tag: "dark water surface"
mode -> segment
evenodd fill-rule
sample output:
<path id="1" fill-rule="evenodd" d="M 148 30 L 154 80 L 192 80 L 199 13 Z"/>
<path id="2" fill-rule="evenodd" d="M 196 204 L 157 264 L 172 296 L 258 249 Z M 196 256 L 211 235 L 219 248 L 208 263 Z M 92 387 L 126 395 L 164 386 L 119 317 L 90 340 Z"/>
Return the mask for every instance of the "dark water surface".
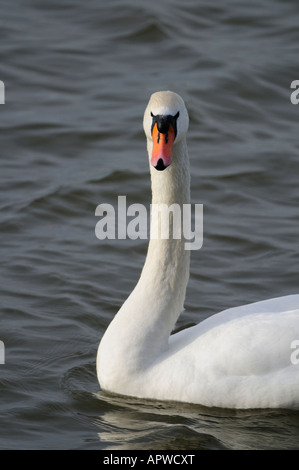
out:
<path id="1" fill-rule="evenodd" d="M 95 235 L 95 209 L 101 202 L 116 204 L 118 195 L 126 195 L 128 202 L 150 204 L 149 170 L 142 124 L 143 112 L 151 92 L 170 88 L 183 96 L 190 113 L 189 151 L 192 170 L 192 202 L 204 204 L 204 243 L 201 250 L 193 251 L 186 307 L 177 326 L 198 322 L 222 309 L 271 297 L 299 292 L 299 191 L 299 142 L 298 135 L 299 107 L 290 102 L 291 82 L 299 78 L 298 55 L 299 36 L 298 23 L 299 5 L 296 0 L 210 1 L 187 0 L 183 2 L 166 0 L 148 2 L 128 1 L 15 1 L 3 0 L 1 4 L 0 78 L 5 84 L 5 105 L 0 105 L 1 181 L 1 278 L 1 321 L 0 338 L 5 344 L 5 364 L 0 365 L 1 406 L 0 449 L 299 449 L 299 412 L 278 410 L 240 411 L 208 409 L 197 406 L 144 401 L 106 395 L 99 389 L 95 367 L 97 346 L 108 324 L 137 281 L 146 251 L 147 240 L 98 240 Z"/>

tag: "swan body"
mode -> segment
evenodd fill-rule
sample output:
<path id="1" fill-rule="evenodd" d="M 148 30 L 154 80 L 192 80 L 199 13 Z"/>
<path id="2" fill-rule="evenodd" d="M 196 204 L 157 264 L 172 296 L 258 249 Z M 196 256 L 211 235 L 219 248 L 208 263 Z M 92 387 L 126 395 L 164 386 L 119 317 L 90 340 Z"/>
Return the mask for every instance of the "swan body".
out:
<path id="1" fill-rule="evenodd" d="M 195 326 L 171 335 L 176 321 L 183 309 L 189 274 L 189 251 L 185 249 L 184 238 L 159 239 L 151 237 L 145 262 L 139 281 L 110 324 L 99 345 L 97 359 L 97 374 L 102 389 L 114 393 L 150 399 L 179 401 L 226 408 L 299 408 L 299 364 L 291 360 L 293 344 L 299 344 L 299 294 L 276 298 L 226 310 L 210 317 Z M 181 206 L 190 202 L 190 179 L 186 135 L 188 127 L 188 115 L 183 101 L 177 94 L 170 92 L 158 92 L 152 95 L 144 114 L 144 126 L 150 163 L 152 191 L 152 203 L 169 205 L 176 203 Z M 157 227 L 158 219 L 151 219 L 151 230 Z"/>

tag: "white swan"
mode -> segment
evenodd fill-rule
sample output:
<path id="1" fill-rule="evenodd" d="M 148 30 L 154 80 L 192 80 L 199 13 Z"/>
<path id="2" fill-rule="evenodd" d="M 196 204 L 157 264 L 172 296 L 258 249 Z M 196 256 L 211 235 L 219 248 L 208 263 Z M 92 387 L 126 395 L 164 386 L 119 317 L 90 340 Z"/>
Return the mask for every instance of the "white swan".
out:
<path id="1" fill-rule="evenodd" d="M 100 343 L 97 358 L 97 374 L 102 389 L 114 393 L 152 399 L 181 401 L 209 406 L 236 408 L 265 408 L 270 407 L 299 408 L 299 364 L 291 360 L 294 344 L 299 348 L 299 295 L 276 298 L 226 310 L 211 317 L 195 326 L 171 335 L 172 330 L 179 315 L 182 311 L 189 274 L 189 251 L 184 249 L 184 239 L 150 239 L 145 263 L 138 283 L 109 326 Z M 153 94 L 145 111 L 144 125 L 150 162 L 153 203 L 180 204 L 189 203 L 190 178 L 186 139 L 188 116 L 183 100 L 176 94 L 168 91 Z"/>

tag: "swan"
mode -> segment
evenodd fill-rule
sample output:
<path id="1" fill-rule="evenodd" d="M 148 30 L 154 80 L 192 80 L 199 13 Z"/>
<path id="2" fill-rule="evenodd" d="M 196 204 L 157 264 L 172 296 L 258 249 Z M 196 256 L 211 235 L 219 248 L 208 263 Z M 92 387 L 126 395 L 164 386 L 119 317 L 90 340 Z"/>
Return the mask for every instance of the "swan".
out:
<path id="1" fill-rule="evenodd" d="M 100 342 L 97 355 L 97 375 L 101 389 L 110 393 L 147 399 L 193 403 L 209 407 L 244 409 L 253 408 L 299 408 L 299 363 L 291 360 L 294 344 L 299 348 L 299 295 L 289 295 L 228 309 L 214 315 L 194 326 L 171 335 L 175 323 L 183 308 L 189 273 L 190 251 L 184 248 L 184 237 L 166 239 L 150 237 L 146 258 L 138 283 L 111 322 Z M 152 94 L 144 114 L 143 125 L 147 141 L 147 148 L 149 157 L 153 204 L 188 204 L 190 200 L 190 175 L 186 136 L 189 120 L 184 102 L 180 96 L 170 90 Z M 158 223 L 157 219 L 151 219 L 151 227 Z"/>

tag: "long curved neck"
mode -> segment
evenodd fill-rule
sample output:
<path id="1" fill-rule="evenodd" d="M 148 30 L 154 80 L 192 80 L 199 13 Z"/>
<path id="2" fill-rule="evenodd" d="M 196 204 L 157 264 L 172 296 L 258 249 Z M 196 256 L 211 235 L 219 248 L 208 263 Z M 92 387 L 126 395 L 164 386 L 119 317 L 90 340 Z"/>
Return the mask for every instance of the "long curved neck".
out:
<path id="1" fill-rule="evenodd" d="M 126 369 L 136 370 L 154 359 L 155 355 L 160 353 L 161 349 L 167 347 L 167 342 L 175 323 L 183 308 L 187 283 L 189 276 L 189 264 L 190 252 L 185 249 L 185 241 L 183 235 L 177 239 L 171 236 L 172 224 L 170 224 L 170 239 L 154 239 L 152 235 L 158 218 L 152 218 L 151 225 L 151 237 L 145 262 L 138 283 L 109 326 L 102 340 L 102 352 L 104 357 L 105 344 L 107 344 L 107 364 L 114 362 L 118 365 L 118 371 L 122 363 L 126 363 Z M 152 197 L 152 204 L 165 204 L 169 207 L 173 204 L 178 204 L 182 214 L 183 204 L 189 204 L 190 183 L 189 166 L 186 142 L 182 141 L 174 145 L 172 163 L 168 168 L 160 172 L 151 167 Z M 149 156 L 151 153 L 151 142 L 148 143 Z"/>
<path id="2" fill-rule="evenodd" d="M 157 348 L 161 345 L 165 345 L 178 317 L 184 308 L 184 301 L 189 275 L 189 268 L 190 252 L 185 249 L 185 241 L 182 230 L 179 238 L 173 238 L 173 223 L 175 215 L 169 210 L 169 238 L 162 239 L 159 230 L 161 226 L 161 214 L 157 217 L 156 209 L 162 205 L 169 208 L 174 204 L 178 214 L 183 221 L 183 205 L 190 203 L 190 184 L 189 161 L 186 141 L 182 139 L 173 149 L 172 163 L 165 171 L 158 171 L 150 165 L 152 194 L 151 236 L 145 263 L 138 282 L 127 302 L 134 310 L 135 327 L 143 330 L 142 336 L 145 347 L 147 343 Z M 151 156 L 151 141 L 148 141 L 148 152 Z M 125 302 L 124 311 L 128 308 Z"/>
<path id="3" fill-rule="evenodd" d="M 152 297 L 151 304 L 155 301 L 152 309 L 159 328 L 162 343 L 169 336 L 179 315 L 183 311 L 187 283 L 189 278 L 189 269 L 190 251 L 186 250 L 182 227 L 184 204 L 190 204 L 190 183 L 189 162 L 186 141 L 184 140 L 175 145 L 171 165 L 161 173 L 151 166 L 152 200 L 151 235 L 146 259 L 138 285 L 145 287 Z M 162 234 L 164 222 L 169 222 L 169 232 Z M 148 145 L 149 156 L 151 153 L 151 141 Z M 163 236 L 169 237 L 163 240 Z M 179 228 L 179 232 L 174 231 Z"/>

